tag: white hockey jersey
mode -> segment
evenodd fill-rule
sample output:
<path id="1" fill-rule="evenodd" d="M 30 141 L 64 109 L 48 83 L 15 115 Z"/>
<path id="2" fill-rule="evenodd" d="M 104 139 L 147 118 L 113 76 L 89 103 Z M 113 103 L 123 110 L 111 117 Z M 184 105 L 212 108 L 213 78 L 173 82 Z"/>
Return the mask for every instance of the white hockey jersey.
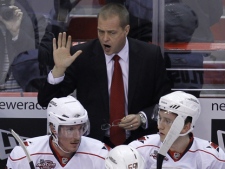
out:
<path id="1" fill-rule="evenodd" d="M 171 154 L 167 153 L 166 157 L 164 158 L 162 168 L 165 169 L 225 169 L 225 154 L 223 150 L 216 145 L 211 142 L 194 137 L 193 136 L 193 140 L 190 144 L 188 148 L 184 153 L 184 154 L 175 153 Z M 157 134 L 153 134 L 155 135 L 151 135 L 145 136 L 141 138 L 130 143 L 129 145 L 137 149 L 142 155 L 146 161 L 146 168 L 149 169 L 156 169 L 157 159 L 157 154 L 162 143 L 160 140 L 160 136 Z"/>
<path id="2" fill-rule="evenodd" d="M 107 156 L 109 149 L 105 145 L 105 144 L 97 140 L 90 138 L 82 136 L 81 143 L 77 151 L 71 159 L 61 159 L 61 164 L 57 159 L 56 152 L 53 152 L 50 146 L 49 139 L 51 138 L 48 136 L 34 137 L 36 138 L 27 139 L 28 144 L 27 149 L 31 156 L 31 158 L 34 163 L 35 169 L 105 169 L 104 164 L 105 157 Z M 16 146 L 12 151 L 7 161 L 7 169 L 30 169 L 29 163 L 23 150 L 20 146 Z"/>

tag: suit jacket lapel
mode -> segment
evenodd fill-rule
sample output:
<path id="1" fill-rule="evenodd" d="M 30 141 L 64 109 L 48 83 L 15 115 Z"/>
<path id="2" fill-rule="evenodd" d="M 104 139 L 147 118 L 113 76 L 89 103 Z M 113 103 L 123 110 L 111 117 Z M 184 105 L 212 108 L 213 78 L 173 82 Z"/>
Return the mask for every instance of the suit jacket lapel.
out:
<path id="1" fill-rule="evenodd" d="M 101 94 L 103 99 L 104 105 L 106 111 L 109 111 L 109 98 L 108 87 L 107 70 L 106 66 L 105 57 L 104 53 L 99 43 L 98 43 L 99 45 L 95 45 L 97 46 L 93 48 L 93 57 L 90 58 L 92 59 L 91 62 L 93 63 L 93 67 L 94 73 L 96 76 L 96 80 L 98 81 L 99 87 L 98 89 L 100 89 L 99 94 Z"/>

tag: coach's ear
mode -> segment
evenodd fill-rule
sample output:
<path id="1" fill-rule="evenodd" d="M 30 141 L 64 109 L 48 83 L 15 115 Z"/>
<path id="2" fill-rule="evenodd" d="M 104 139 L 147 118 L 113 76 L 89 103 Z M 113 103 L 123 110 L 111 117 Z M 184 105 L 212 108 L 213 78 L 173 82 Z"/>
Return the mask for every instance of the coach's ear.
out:
<path id="1" fill-rule="evenodd" d="M 125 36 L 127 36 L 130 30 L 130 25 L 126 25 L 124 29 L 125 33 Z"/>

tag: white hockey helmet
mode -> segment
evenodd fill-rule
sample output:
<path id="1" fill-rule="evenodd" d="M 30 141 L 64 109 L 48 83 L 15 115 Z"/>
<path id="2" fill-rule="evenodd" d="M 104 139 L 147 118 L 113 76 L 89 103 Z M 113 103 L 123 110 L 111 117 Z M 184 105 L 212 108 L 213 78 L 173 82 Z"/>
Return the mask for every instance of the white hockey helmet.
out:
<path id="1" fill-rule="evenodd" d="M 176 115 L 181 116 L 185 119 L 189 116 L 192 117 L 192 121 L 191 128 L 187 133 L 188 133 L 193 130 L 195 124 L 200 114 L 201 110 L 201 108 L 199 100 L 194 96 L 190 94 L 186 93 L 182 91 L 176 91 L 161 97 L 159 103 L 159 109 L 162 109 L 172 113 L 178 114 Z"/>
<path id="2" fill-rule="evenodd" d="M 128 169 L 132 168 L 137 169 L 144 169 L 145 167 L 145 162 L 143 158 L 138 151 L 134 148 L 128 145 L 119 145 L 114 148 L 109 152 L 107 157 L 105 160 L 105 168 L 108 169 Z"/>
<path id="3" fill-rule="evenodd" d="M 48 105 L 47 112 L 47 117 L 48 123 L 53 125 L 56 132 L 58 133 L 59 126 L 62 125 L 73 125 L 84 124 L 84 127 L 83 134 L 85 133 L 89 133 L 90 128 L 89 125 L 88 115 L 87 112 L 78 100 L 71 96 L 66 96 L 68 97 L 54 98 L 52 99 Z M 52 134 L 51 130 L 50 128 L 50 133 Z M 54 138 L 57 139 L 59 138 Z"/>

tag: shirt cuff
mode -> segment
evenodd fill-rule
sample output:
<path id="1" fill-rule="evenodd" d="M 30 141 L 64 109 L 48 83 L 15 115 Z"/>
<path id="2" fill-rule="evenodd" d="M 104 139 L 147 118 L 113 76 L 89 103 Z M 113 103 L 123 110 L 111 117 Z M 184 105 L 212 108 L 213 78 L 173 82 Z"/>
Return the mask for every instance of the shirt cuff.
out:
<path id="1" fill-rule="evenodd" d="M 54 78 L 52 72 L 51 70 L 48 75 L 48 80 L 47 78 L 48 82 L 49 83 L 53 85 L 54 85 L 58 84 L 64 80 L 65 75 L 61 76 L 62 77 Z"/>

